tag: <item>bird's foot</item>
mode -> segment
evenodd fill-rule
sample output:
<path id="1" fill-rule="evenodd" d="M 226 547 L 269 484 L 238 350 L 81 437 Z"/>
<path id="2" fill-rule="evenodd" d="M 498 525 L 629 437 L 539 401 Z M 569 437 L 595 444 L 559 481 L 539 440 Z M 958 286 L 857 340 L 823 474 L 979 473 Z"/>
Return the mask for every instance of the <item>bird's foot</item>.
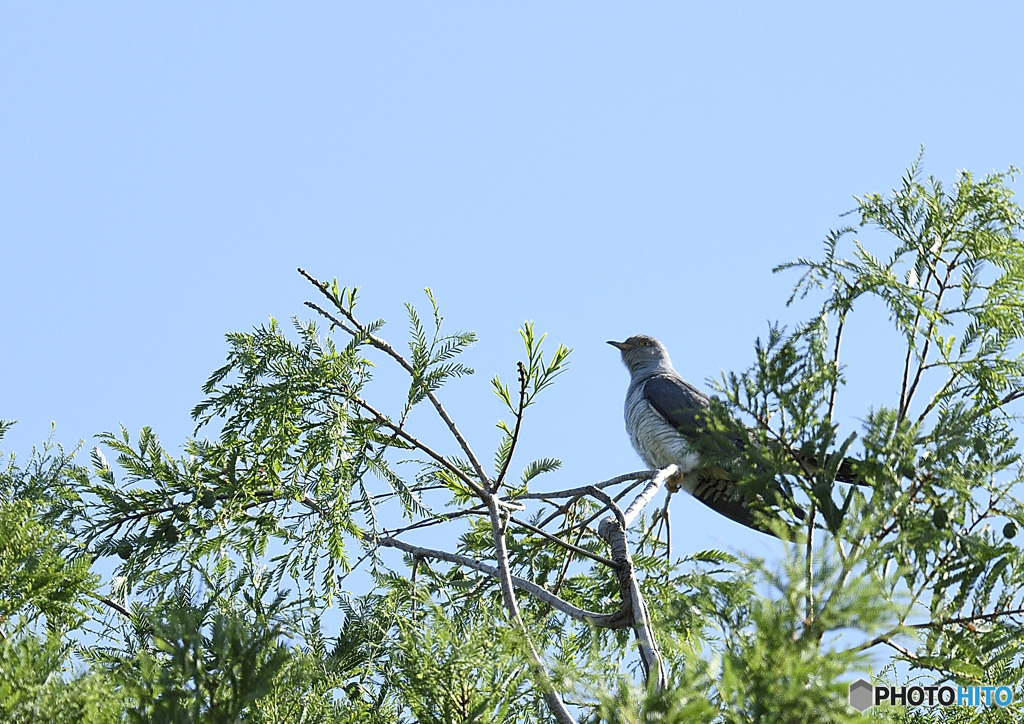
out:
<path id="1" fill-rule="evenodd" d="M 679 491 L 684 475 L 683 471 L 677 470 L 667 477 L 665 486 L 670 492 L 675 493 Z"/>

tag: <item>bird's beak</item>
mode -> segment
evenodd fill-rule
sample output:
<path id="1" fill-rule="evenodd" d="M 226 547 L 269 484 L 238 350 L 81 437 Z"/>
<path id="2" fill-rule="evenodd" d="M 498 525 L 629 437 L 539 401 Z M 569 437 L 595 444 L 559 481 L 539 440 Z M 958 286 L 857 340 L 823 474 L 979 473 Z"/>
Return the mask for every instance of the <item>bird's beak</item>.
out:
<path id="1" fill-rule="evenodd" d="M 608 341 L 607 343 L 615 347 L 621 351 L 624 351 L 633 347 L 634 346 L 625 342 Z"/>

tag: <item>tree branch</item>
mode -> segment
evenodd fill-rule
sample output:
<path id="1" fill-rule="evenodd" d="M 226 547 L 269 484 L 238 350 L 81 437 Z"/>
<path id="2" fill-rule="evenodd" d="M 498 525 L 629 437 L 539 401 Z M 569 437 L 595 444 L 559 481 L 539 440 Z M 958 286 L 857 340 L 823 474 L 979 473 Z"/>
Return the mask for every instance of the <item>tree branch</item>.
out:
<path id="1" fill-rule="evenodd" d="M 644 489 L 632 502 L 623 515 L 623 528 L 628 528 L 646 505 L 650 502 L 667 479 L 680 473 L 677 465 L 671 464 L 657 471 L 650 483 Z"/>
<path id="2" fill-rule="evenodd" d="M 530 636 L 522 617 L 515 591 L 510 565 L 505 534 L 507 527 L 507 521 L 502 520 L 502 514 L 498 507 L 496 494 L 485 498 L 490 518 L 495 548 L 495 557 L 497 573 L 504 604 L 514 627 L 521 637 L 531 666 L 533 683 L 540 689 L 551 713 L 560 724 L 575 724 L 575 720 L 569 712 L 560 694 L 556 691 L 539 653 Z"/>
<path id="3" fill-rule="evenodd" d="M 527 579 L 512 575 L 511 580 L 515 587 L 528 593 L 574 619 L 602 628 L 621 629 L 630 624 L 620 611 L 610 614 L 591 612 L 573 605 L 539 585 Z M 414 556 L 439 560 L 470 568 L 498 579 L 498 569 L 494 566 L 463 555 L 412 545 L 394 538 L 382 538 L 379 542 L 379 546 L 399 549 Z"/>
<path id="4" fill-rule="evenodd" d="M 608 480 L 585 486 L 557 491 L 526 493 L 516 496 L 516 500 L 557 498 L 579 498 L 588 494 L 594 488 L 601 489 L 632 480 L 643 480 L 652 478 L 659 472 L 655 470 L 644 470 L 620 475 Z"/>
<path id="5" fill-rule="evenodd" d="M 331 294 L 326 284 L 314 278 L 300 267 L 299 272 L 319 289 L 323 295 L 327 297 L 349 321 L 353 325 L 360 335 L 364 335 L 373 346 L 389 355 L 412 376 L 415 368 L 405 358 L 386 341 L 366 331 L 365 327 Z M 425 390 L 427 397 L 458 442 L 485 487 L 490 487 L 491 481 L 467 441 L 462 435 L 454 421 L 432 391 Z M 357 334 L 343 324 L 338 325 L 352 336 Z M 316 305 L 306 302 L 307 306 L 323 313 Z M 333 322 L 339 321 L 331 315 L 326 315 Z"/>
<path id="6" fill-rule="evenodd" d="M 130 620 L 134 617 L 130 611 L 120 604 L 108 597 L 104 597 L 91 593 L 90 595 L 100 602 L 104 604 Z"/>
<path id="7" fill-rule="evenodd" d="M 947 625 L 954 624 L 968 624 L 975 621 L 983 621 L 994 620 L 1003 617 L 1009 617 L 1013 616 L 1024 615 L 1024 607 L 1006 611 L 995 611 L 983 614 L 960 617 L 955 617 L 946 619 L 915 624 L 906 624 L 910 628 L 940 628 Z"/>
<path id="8" fill-rule="evenodd" d="M 476 495 L 485 501 L 491 497 L 491 493 L 483 488 L 452 463 L 424 443 L 408 433 L 362 399 L 354 395 L 351 399 L 373 415 L 376 421 L 391 429 L 396 434 L 432 458 L 467 484 Z M 521 505 L 508 501 L 502 501 L 498 504 L 515 509 L 523 509 Z"/>
<path id="9" fill-rule="evenodd" d="M 603 505 L 587 517 L 572 527 L 581 529 L 588 527 L 592 522 L 600 517 L 609 509 L 609 505 Z M 635 481 L 615 495 L 613 500 L 616 504 L 643 481 Z M 559 530 L 555 535 L 562 535 L 570 532 L 572 528 Z M 579 499 L 575 497 L 568 505 Z M 556 517 L 553 515 L 548 517 L 551 518 Z M 546 525 L 546 521 L 541 525 Z"/>
<path id="10" fill-rule="evenodd" d="M 520 360 L 517 364 L 520 386 L 520 392 L 518 408 L 515 413 L 516 417 L 516 423 L 514 428 L 508 453 L 505 458 L 500 471 L 492 487 L 492 492 L 496 493 L 502 484 L 506 475 L 518 441 L 525 405 L 528 380 L 525 367 Z"/>
<path id="11" fill-rule="evenodd" d="M 538 527 L 526 522 L 510 516 L 510 521 L 519 526 L 527 529 L 569 550 L 577 553 L 614 569 L 618 564 L 614 561 L 602 556 L 593 553 L 566 541 Z"/>
<path id="12" fill-rule="evenodd" d="M 619 563 L 616 572 L 620 585 L 624 606 L 628 603 L 631 613 L 632 622 L 646 679 L 650 681 L 653 675 L 658 690 L 664 690 L 667 680 L 667 675 L 662 658 L 655 639 L 648 609 L 637 580 L 625 533 L 626 514 L 602 491 L 595 491 L 608 500 L 606 502 L 612 509 L 614 514 L 604 519 L 599 527 L 599 534 L 609 545 L 613 558 Z M 637 501 L 644 497 L 645 490 L 638 496 Z"/>
<path id="13" fill-rule="evenodd" d="M 835 369 L 836 379 L 832 381 L 829 399 L 828 410 L 828 421 L 832 423 L 835 406 L 835 401 L 838 387 L 839 377 L 839 366 L 840 346 L 845 320 L 845 313 L 841 313 L 839 317 L 835 340 L 833 358 L 833 365 Z"/>

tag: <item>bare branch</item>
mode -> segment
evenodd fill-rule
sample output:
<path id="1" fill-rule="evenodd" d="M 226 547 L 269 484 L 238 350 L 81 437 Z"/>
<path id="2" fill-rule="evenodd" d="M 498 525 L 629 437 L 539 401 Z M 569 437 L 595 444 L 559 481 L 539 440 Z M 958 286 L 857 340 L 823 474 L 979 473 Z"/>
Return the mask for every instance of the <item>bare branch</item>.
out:
<path id="1" fill-rule="evenodd" d="M 876 642 L 881 643 L 889 646 L 911 661 L 918 661 L 918 657 L 913 654 L 907 649 L 886 638 Z"/>
<path id="2" fill-rule="evenodd" d="M 807 522 L 807 535 L 804 558 L 805 568 L 804 572 L 806 589 L 805 600 L 805 614 L 807 621 L 814 621 L 814 616 L 813 555 L 815 520 L 817 508 L 812 498 L 806 518 Z"/>
<path id="3" fill-rule="evenodd" d="M 832 381 L 828 406 L 828 421 L 832 422 L 835 405 L 835 401 L 838 387 L 839 377 L 839 368 L 840 346 L 845 319 L 845 313 L 840 315 L 835 338 L 833 358 L 833 365 L 835 369 L 836 379 Z"/>
<path id="4" fill-rule="evenodd" d="M 332 325 L 336 326 L 352 336 L 356 336 L 358 333 L 354 330 L 350 328 L 342 321 L 322 308 L 314 302 L 306 301 L 304 304 L 320 314 L 324 317 L 331 321 Z"/>
<path id="5" fill-rule="evenodd" d="M 553 588 L 553 592 L 557 595 L 559 593 L 574 559 L 573 552 L 570 550 L 567 554 Z M 578 546 L 583 536 L 583 529 L 578 529 L 575 544 Z"/>
<path id="6" fill-rule="evenodd" d="M 623 482 L 635 480 L 646 480 L 654 477 L 658 471 L 654 470 L 644 470 L 621 475 L 605 481 L 581 487 L 557 491 L 527 493 L 515 496 L 517 500 L 536 499 L 578 498 L 588 494 L 594 488 L 601 489 L 615 485 Z"/>
<path id="7" fill-rule="evenodd" d="M 514 627 L 520 635 L 525 647 L 531 668 L 533 682 L 541 691 L 552 715 L 561 723 L 576 722 L 568 711 L 560 694 L 556 691 L 538 650 L 534 644 L 523 620 L 515 591 L 515 585 L 511 571 L 506 540 L 507 521 L 503 520 L 497 502 L 497 496 L 493 495 L 485 498 L 491 522 L 495 551 L 496 570 L 504 604 Z"/>
<path id="8" fill-rule="evenodd" d="M 566 541 L 538 527 L 514 517 L 510 517 L 511 522 L 517 525 L 527 529 L 569 550 L 613 568 L 619 566 L 616 562 L 605 557 L 593 553 Z"/>
<path id="9" fill-rule="evenodd" d="M 987 621 L 1005 617 L 1024 615 L 1024 607 L 1005 611 L 995 611 L 983 614 L 961 617 L 957 617 L 915 624 L 907 624 L 911 628 L 940 628 L 947 625 L 956 624 L 960 624 L 965 625 L 977 621 Z"/>
<path id="10" fill-rule="evenodd" d="M 485 505 L 481 503 L 470 508 L 459 510 L 437 515 L 432 518 L 420 520 L 403 527 L 392 530 L 384 529 L 381 532 L 384 537 L 393 537 L 413 530 L 417 530 L 448 522 L 456 518 L 471 515 L 482 515 L 486 514 Z"/>
<path id="11" fill-rule="evenodd" d="M 604 503 L 607 507 L 611 509 L 616 520 L 624 531 L 627 528 L 625 516 L 622 510 L 608 494 L 601 490 L 591 486 L 587 493 Z"/>
<path id="12" fill-rule="evenodd" d="M 673 494 L 670 490 L 666 496 L 662 519 L 665 523 L 666 563 L 671 565 L 672 559 L 672 538 L 670 505 Z"/>
<path id="13" fill-rule="evenodd" d="M 98 597 L 98 600 L 130 620 L 134 617 L 130 611 L 120 604 L 107 597 Z"/>
<path id="14" fill-rule="evenodd" d="M 1006 395 L 1000 400 L 1000 404 L 1003 405 L 1021 398 L 1024 397 L 1024 390 L 1017 389 L 1011 392 Z"/>
<path id="15" fill-rule="evenodd" d="M 655 639 L 648 609 L 636 577 L 625 533 L 625 514 L 604 492 L 594 490 L 606 499 L 614 514 L 604 519 L 599 527 L 599 534 L 609 545 L 613 559 L 620 563 L 616 570 L 625 609 L 627 602 L 631 612 L 632 624 L 637 640 L 641 660 L 647 680 L 656 677 L 656 685 L 659 690 L 663 690 L 667 682 L 667 675 L 662 658 Z M 645 493 L 641 493 L 638 499 L 643 498 Z"/>
<path id="16" fill-rule="evenodd" d="M 620 629 L 628 625 L 629 621 L 622 617 L 621 612 L 609 614 L 592 612 L 577 607 L 529 580 L 513 575 L 511 578 L 514 585 L 574 619 L 604 628 Z M 497 579 L 499 573 L 495 566 L 458 554 L 412 545 L 391 537 L 379 540 L 379 546 L 398 549 L 417 557 L 440 560 L 474 569 Z"/>
<path id="17" fill-rule="evenodd" d="M 588 517 L 572 527 L 581 529 L 589 527 L 592 522 L 602 516 L 609 509 L 609 505 L 603 505 Z M 616 504 L 627 495 L 642 482 L 642 480 L 633 482 L 614 496 L 613 500 Z M 574 528 L 571 528 L 559 531 L 555 535 L 562 535 L 567 533 Z M 570 505 L 579 498 L 575 498 L 566 505 Z M 549 520 L 545 520 L 541 525 L 546 525 Z M 549 519 L 555 517 L 553 514 Z"/>
<path id="18" fill-rule="evenodd" d="M 462 471 L 441 455 L 394 423 L 387 417 L 361 398 L 354 396 L 350 398 L 373 415 L 376 421 L 391 429 L 396 434 L 432 458 L 446 469 L 454 474 L 471 488 L 476 495 L 484 499 L 490 496 L 489 492 L 485 490 Z"/>
<path id="19" fill-rule="evenodd" d="M 624 528 L 628 528 L 636 518 L 642 510 L 650 501 L 658 491 L 667 479 L 680 473 L 677 465 L 672 464 L 657 471 L 655 476 L 634 500 L 626 510 L 624 514 Z"/>

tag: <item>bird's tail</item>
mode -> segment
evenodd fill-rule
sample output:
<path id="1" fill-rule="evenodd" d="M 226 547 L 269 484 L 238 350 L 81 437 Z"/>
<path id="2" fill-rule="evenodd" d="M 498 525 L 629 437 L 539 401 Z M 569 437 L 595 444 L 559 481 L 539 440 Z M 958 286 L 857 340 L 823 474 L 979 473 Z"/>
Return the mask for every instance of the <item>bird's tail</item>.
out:
<path id="1" fill-rule="evenodd" d="M 869 486 L 856 471 L 857 464 L 862 462 L 854 458 L 844 457 L 838 467 L 835 478 L 839 482 L 854 484 L 860 486 Z M 816 472 L 820 467 L 816 457 L 810 456 L 806 457 L 799 455 L 800 462 L 811 472 Z"/>
<path id="2" fill-rule="evenodd" d="M 842 459 L 836 474 L 836 480 L 841 482 L 859 485 L 866 485 L 866 483 L 859 477 L 855 471 L 855 466 L 858 461 L 852 458 L 846 458 Z"/>

